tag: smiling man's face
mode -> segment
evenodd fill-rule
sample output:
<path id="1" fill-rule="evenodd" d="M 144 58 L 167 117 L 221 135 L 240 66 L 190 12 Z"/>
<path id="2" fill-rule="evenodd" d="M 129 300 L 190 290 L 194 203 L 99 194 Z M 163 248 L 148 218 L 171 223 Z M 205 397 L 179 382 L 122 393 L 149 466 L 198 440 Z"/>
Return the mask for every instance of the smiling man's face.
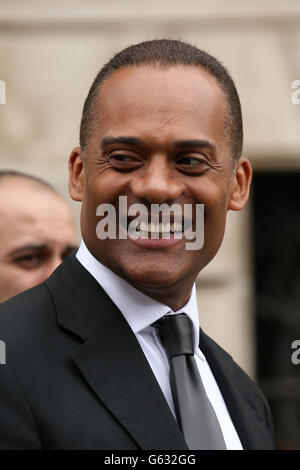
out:
<path id="1" fill-rule="evenodd" d="M 82 201 L 81 225 L 83 238 L 88 248 L 95 258 L 140 290 L 155 298 L 162 298 L 161 292 L 190 291 L 197 274 L 210 262 L 217 252 L 223 239 L 227 210 L 240 210 L 247 201 L 251 176 L 251 168 L 247 159 L 242 157 L 236 165 L 234 175 L 231 150 L 225 131 L 227 119 L 225 98 L 215 78 L 203 70 L 192 67 L 175 66 L 164 70 L 149 66 L 124 68 L 115 72 L 102 87 L 96 103 L 97 112 L 92 133 L 89 139 L 84 160 L 80 148 L 74 148 L 70 158 L 70 190 L 72 198 Z M 185 238 L 164 244 L 127 239 L 99 239 L 96 234 L 96 226 L 99 221 L 95 211 L 100 204 L 109 203 L 115 206 L 118 215 L 119 196 L 127 196 L 128 206 L 139 202 L 150 208 L 151 204 L 178 204 L 182 207 L 186 204 L 204 204 L 205 217 L 204 246 L 199 250 L 187 250 Z"/>

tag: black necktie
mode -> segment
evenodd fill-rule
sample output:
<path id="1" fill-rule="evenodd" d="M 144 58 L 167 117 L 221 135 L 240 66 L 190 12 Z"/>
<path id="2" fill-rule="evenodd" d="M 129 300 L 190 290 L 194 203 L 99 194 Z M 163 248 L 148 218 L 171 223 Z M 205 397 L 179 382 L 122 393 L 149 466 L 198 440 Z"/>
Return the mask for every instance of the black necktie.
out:
<path id="1" fill-rule="evenodd" d="M 198 369 L 194 356 L 194 335 L 192 323 L 186 314 L 166 315 L 152 326 L 159 328 L 159 334 L 167 353 L 170 365 L 170 382 L 178 424 L 183 434 L 188 447 L 192 450 L 216 450 L 227 449 L 220 426 L 214 410 L 206 394 Z"/>

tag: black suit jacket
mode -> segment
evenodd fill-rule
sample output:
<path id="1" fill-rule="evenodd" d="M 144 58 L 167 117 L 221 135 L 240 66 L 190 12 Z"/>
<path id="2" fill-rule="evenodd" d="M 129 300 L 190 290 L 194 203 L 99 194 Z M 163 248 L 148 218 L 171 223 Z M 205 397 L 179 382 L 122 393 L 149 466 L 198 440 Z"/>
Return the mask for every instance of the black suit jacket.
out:
<path id="1" fill-rule="evenodd" d="M 0 305 L 0 339 L 6 342 L 7 363 L 0 366 L 0 449 L 93 449 L 120 450 L 124 449 L 183 450 L 187 448 L 180 431 L 150 367 L 136 338 L 122 314 L 86 269 L 71 255 L 62 263 L 48 280 L 34 288 L 24 292 Z M 272 449 L 272 426 L 269 408 L 261 392 L 245 373 L 235 364 L 230 356 L 201 331 L 200 336 L 201 348 L 207 359 L 223 395 L 233 422 L 245 449 Z"/>

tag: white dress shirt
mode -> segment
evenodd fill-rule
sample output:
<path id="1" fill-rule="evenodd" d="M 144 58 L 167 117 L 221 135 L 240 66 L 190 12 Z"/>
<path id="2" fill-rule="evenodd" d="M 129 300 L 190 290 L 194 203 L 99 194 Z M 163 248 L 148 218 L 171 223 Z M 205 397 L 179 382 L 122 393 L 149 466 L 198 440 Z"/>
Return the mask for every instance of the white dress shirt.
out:
<path id="1" fill-rule="evenodd" d="M 193 324 L 195 339 L 195 359 L 208 397 L 214 409 L 220 424 L 226 445 L 228 450 L 241 450 L 242 446 L 221 393 L 206 358 L 199 348 L 199 320 L 195 284 L 193 287 L 190 299 L 184 307 L 174 313 L 168 306 L 160 303 L 140 292 L 94 258 L 82 241 L 76 256 L 79 261 L 98 282 L 124 316 L 135 335 L 149 363 L 174 416 L 176 418 L 169 379 L 169 362 L 156 329 L 152 324 L 166 314 L 184 313 L 188 315 Z"/>

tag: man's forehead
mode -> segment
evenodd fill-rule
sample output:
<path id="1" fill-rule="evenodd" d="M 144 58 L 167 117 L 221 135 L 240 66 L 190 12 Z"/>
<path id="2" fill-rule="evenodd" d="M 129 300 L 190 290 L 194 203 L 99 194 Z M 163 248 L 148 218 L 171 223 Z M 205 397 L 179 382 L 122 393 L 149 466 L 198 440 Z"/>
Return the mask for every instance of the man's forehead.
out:
<path id="1" fill-rule="evenodd" d="M 39 209 L 38 205 L 30 205 L 30 201 L 28 201 L 28 206 L 24 201 L 18 200 L 20 201 L 13 201 L 9 203 L 2 202 L 0 208 L 0 227 L 8 224 L 14 224 L 14 226 L 21 224 L 24 226 L 29 225 L 39 220 L 43 220 L 44 212 Z"/>
<path id="2" fill-rule="evenodd" d="M 100 139 L 108 135 L 118 136 L 122 135 L 140 137 L 144 140 L 152 139 L 170 144 L 172 140 L 200 139 L 214 141 L 224 138 L 225 104 L 223 94 L 213 77 L 203 70 L 192 67 L 171 67 L 167 69 L 149 67 L 131 67 L 115 72 L 105 84 L 98 97 L 98 106 L 95 131 Z"/>
<path id="3" fill-rule="evenodd" d="M 17 188 L 9 188 L 5 191 L 4 185 L 0 184 L 0 235 L 7 234 L 5 235 L 14 237 L 21 232 L 33 233 L 39 230 L 47 231 L 50 227 L 54 227 L 58 225 L 72 225 L 72 215 L 66 203 L 59 197 L 49 191 L 33 192 L 22 190 L 22 187 Z"/>
<path id="4" fill-rule="evenodd" d="M 37 206 L 31 207 L 29 203 L 28 206 L 25 205 L 13 207 L 14 206 L 6 207 L 0 206 L 0 244 L 5 251 L 18 247 L 36 243 L 41 244 L 47 243 L 49 245 L 53 242 L 67 241 L 71 242 L 75 241 L 75 236 L 72 217 L 63 214 L 59 215 L 54 208 L 51 215 L 47 210 L 43 211 Z M 0 249 L 0 253 L 4 250 Z"/>
<path id="5" fill-rule="evenodd" d="M 125 101 L 143 95 L 143 100 L 146 99 L 146 103 L 159 104 L 154 101 L 153 93 L 162 100 L 174 99 L 174 95 L 178 94 L 176 101 L 181 102 L 185 101 L 189 99 L 194 102 L 204 96 L 212 100 L 221 99 L 225 99 L 216 78 L 202 68 L 193 66 L 183 66 L 179 65 L 166 68 L 148 65 L 136 66 L 124 67 L 116 71 L 105 81 L 100 90 L 98 98 L 100 102 L 107 100 L 111 107 L 121 99 Z"/>
<path id="6" fill-rule="evenodd" d="M 9 177 L 0 182 L 0 210 L 3 211 L 14 212 L 19 210 L 33 212 L 41 206 L 47 205 L 66 206 L 66 203 L 60 195 L 40 184 L 23 178 L 13 177 Z"/>
<path id="7" fill-rule="evenodd" d="M 49 229 L 49 225 L 41 213 L 40 217 L 38 211 L 31 211 L 25 208 L 16 208 L 16 210 L 9 210 L 1 207 L 0 210 L 0 239 L 2 244 L 9 247 L 22 245 L 36 240 L 41 238 L 44 243 L 44 238 L 48 236 Z"/>
<path id="8" fill-rule="evenodd" d="M 116 71 L 104 84 L 99 93 L 96 104 L 97 115 L 102 126 L 120 124 L 129 124 L 129 120 L 142 119 L 145 124 L 149 120 L 157 119 L 157 123 L 162 127 L 174 119 L 186 122 L 196 120 L 220 119 L 223 123 L 224 118 L 225 100 L 222 92 L 214 77 L 202 70 L 194 67 L 171 67 L 167 69 L 142 66 L 138 67 L 130 67 Z"/>

